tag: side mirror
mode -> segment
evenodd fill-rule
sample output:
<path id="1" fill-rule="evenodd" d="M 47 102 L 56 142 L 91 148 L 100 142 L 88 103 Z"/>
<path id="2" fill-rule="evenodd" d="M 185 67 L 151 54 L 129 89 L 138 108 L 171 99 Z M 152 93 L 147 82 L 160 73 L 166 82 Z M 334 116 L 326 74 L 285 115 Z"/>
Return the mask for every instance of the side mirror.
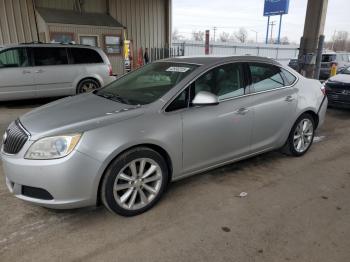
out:
<path id="1" fill-rule="evenodd" d="M 219 104 L 218 97 L 215 95 L 209 92 L 205 91 L 201 91 L 197 93 L 197 94 L 194 98 L 192 102 L 193 105 L 198 106 L 211 105 L 215 105 Z"/>

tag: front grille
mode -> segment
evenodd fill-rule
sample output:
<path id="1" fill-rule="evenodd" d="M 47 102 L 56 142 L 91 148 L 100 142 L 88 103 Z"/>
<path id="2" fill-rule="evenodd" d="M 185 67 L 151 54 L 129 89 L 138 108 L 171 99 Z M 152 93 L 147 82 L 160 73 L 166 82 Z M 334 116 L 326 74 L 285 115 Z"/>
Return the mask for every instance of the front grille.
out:
<path id="1" fill-rule="evenodd" d="M 41 188 L 39 188 L 27 186 L 22 185 L 22 195 L 29 197 L 30 197 L 38 199 L 47 200 L 52 200 L 53 198 L 53 196 L 47 191 Z"/>
<path id="2" fill-rule="evenodd" d="M 10 125 L 6 132 L 5 138 L 3 142 L 3 149 L 5 153 L 12 154 L 17 154 L 22 148 L 28 139 L 28 135 L 27 134 L 20 125 L 19 120 L 16 120 L 15 122 Z"/>

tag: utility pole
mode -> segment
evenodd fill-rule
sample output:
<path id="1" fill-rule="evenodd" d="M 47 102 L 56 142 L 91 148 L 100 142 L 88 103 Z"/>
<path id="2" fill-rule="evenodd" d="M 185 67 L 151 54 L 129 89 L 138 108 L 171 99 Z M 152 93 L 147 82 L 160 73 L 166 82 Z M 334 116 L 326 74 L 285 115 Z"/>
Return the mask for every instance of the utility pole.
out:
<path id="1" fill-rule="evenodd" d="M 333 36 L 333 37 L 332 41 L 333 39 L 332 44 L 332 48 L 331 48 L 334 52 L 334 47 L 336 35 L 336 31 L 335 29 Z"/>
<path id="2" fill-rule="evenodd" d="M 272 44 L 273 42 L 273 28 L 276 24 L 275 20 L 274 22 L 273 20 L 270 24 L 271 28 L 271 33 L 270 40 Z"/>
<path id="3" fill-rule="evenodd" d="M 214 42 L 216 42 L 216 33 L 217 27 L 214 26 L 213 28 L 214 34 Z"/>

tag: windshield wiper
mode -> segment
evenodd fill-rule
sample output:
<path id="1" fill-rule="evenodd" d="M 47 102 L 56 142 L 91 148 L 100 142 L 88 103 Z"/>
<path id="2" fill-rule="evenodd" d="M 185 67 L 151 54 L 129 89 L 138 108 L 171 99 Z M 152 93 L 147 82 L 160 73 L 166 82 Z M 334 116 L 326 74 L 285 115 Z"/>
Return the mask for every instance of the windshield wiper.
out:
<path id="1" fill-rule="evenodd" d="M 130 102 L 126 99 L 117 94 L 110 93 L 106 92 L 96 92 L 95 94 L 98 96 L 103 97 L 107 99 L 109 99 L 113 101 L 120 102 L 126 104 L 130 104 Z"/>

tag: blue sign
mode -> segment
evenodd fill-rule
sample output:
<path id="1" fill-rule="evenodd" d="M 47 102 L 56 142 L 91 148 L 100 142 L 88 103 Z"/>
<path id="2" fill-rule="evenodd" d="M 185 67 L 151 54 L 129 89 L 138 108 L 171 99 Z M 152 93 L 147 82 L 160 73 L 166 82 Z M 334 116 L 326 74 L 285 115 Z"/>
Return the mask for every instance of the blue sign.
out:
<path id="1" fill-rule="evenodd" d="M 264 11 L 264 16 L 269 16 L 286 14 L 288 13 L 289 5 L 289 0 L 265 0 Z"/>

